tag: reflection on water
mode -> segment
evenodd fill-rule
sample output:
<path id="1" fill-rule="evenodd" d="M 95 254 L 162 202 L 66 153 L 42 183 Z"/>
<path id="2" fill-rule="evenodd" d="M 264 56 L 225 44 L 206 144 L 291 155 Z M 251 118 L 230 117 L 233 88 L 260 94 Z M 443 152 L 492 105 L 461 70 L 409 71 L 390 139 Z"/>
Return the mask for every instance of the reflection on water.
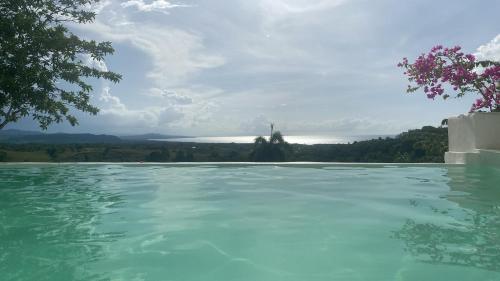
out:
<path id="1" fill-rule="evenodd" d="M 321 281 L 326 280 L 369 281 L 403 280 L 407 281 L 458 280 L 463 281 L 500 280 L 500 192 L 497 187 L 500 172 L 492 168 L 475 168 L 435 166 L 431 167 L 365 166 L 257 166 L 218 166 L 90 165 L 6 166 L 0 168 L 0 280 L 86 280 L 176 280 Z"/>
<path id="2" fill-rule="evenodd" d="M 95 230 L 103 215 L 110 212 L 123 201 L 121 196 L 100 186 L 97 170 L 72 168 L 61 169 L 57 167 L 45 168 L 24 169 L 0 168 L 0 177 L 2 181 L 0 185 L 0 280 L 104 280 L 104 274 L 93 273 L 86 268 L 104 256 L 104 249 L 107 243 L 113 242 L 123 236 L 120 232 L 99 232 Z"/>
<path id="3" fill-rule="evenodd" d="M 310 135 L 287 135 L 285 140 L 289 143 L 294 144 L 304 144 L 308 145 L 319 144 L 340 144 L 366 140 L 373 139 L 380 137 L 393 137 L 389 135 L 377 135 L 355 136 L 330 136 L 326 135 L 322 136 Z M 159 139 L 153 139 L 157 141 L 176 142 L 184 142 L 207 143 L 254 143 L 256 136 L 223 136 L 219 137 L 197 137 L 181 138 Z"/>
<path id="4" fill-rule="evenodd" d="M 416 208 L 427 208 L 433 211 L 437 217 L 442 216 L 446 217 L 447 221 L 429 222 L 421 222 L 414 219 L 407 219 L 402 229 L 395 233 L 395 237 L 404 240 L 406 250 L 419 260 L 424 262 L 472 267 L 500 272 L 500 188 L 499 179 L 500 171 L 492 167 L 449 167 L 448 172 L 450 192 L 446 195 L 445 199 L 456 204 L 455 207 L 443 209 L 432 205 L 412 205 Z"/>

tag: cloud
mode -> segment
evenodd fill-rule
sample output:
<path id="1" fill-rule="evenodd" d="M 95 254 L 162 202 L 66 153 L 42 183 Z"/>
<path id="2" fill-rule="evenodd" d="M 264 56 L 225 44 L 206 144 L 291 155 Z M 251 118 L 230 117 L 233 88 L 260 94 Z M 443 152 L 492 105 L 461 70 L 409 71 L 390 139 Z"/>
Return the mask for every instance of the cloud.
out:
<path id="1" fill-rule="evenodd" d="M 122 127 L 124 129 L 131 129 L 135 127 L 148 128 L 156 128 L 158 125 L 160 112 L 162 111 L 161 107 L 150 107 L 138 110 L 129 109 L 126 105 L 121 102 L 120 98 L 111 94 L 109 87 L 105 86 L 101 92 L 101 96 L 99 98 L 101 102 L 101 110 L 100 112 L 101 122 L 111 124 Z"/>
<path id="2" fill-rule="evenodd" d="M 168 90 L 163 90 L 156 88 L 150 89 L 150 95 L 154 96 L 157 98 L 171 110 L 182 112 L 182 118 L 176 119 L 176 124 L 169 124 L 179 129 L 183 127 L 190 127 L 192 128 L 211 121 L 213 116 L 219 109 L 219 104 L 214 99 L 215 96 L 221 93 L 220 90 L 201 87 L 192 87 L 188 88 L 175 88 Z M 164 114 L 169 114 L 165 112 Z"/>
<path id="3" fill-rule="evenodd" d="M 134 125 L 144 130 L 160 130 L 172 127 L 179 129 L 196 126 L 210 120 L 213 113 L 217 108 L 216 102 L 207 100 L 213 93 L 221 91 L 197 86 L 189 82 L 192 76 L 204 70 L 219 67 L 225 63 L 225 59 L 217 54 L 209 54 L 204 45 L 203 38 L 199 35 L 168 25 L 160 25 L 133 18 L 128 14 L 119 10 L 128 7 L 133 6 L 140 10 L 147 11 L 164 8 L 168 9 L 183 5 L 171 4 L 165 1 L 155 1 L 148 4 L 143 1 L 130 1 L 120 4 L 116 1 L 106 3 L 106 9 L 100 7 L 102 14 L 97 17 L 94 23 L 87 25 L 74 27 L 86 32 L 91 32 L 98 35 L 103 39 L 111 41 L 116 45 L 121 44 L 131 46 L 145 54 L 149 58 L 148 62 L 150 66 L 146 73 L 141 73 L 149 82 L 150 87 L 146 89 L 137 89 L 134 85 L 130 85 L 133 92 L 120 90 L 120 97 L 128 94 L 127 98 L 121 99 L 111 94 L 111 86 L 105 84 L 98 100 L 102 109 L 99 115 L 104 123 L 109 122 L 111 126 L 119 126 L 124 130 L 130 130 Z M 88 57 L 82 59 L 87 65 L 107 70 L 107 65 L 103 62 L 98 62 Z M 139 100 L 139 104 L 129 103 L 134 100 Z M 125 79 L 121 84 L 129 82 Z M 136 106 L 141 109 L 131 109 Z M 120 52 L 118 47 L 116 53 Z"/>
<path id="4" fill-rule="evenodd" d="M 218 107 L 215 102 L 204 100 L 199 97 L 195 99 L 180 93 L 160 91 L 164 94 L 158 97 L 162 98 L 158 102 L 151 106 L 143 107 L 139 109 L 132 109 L 123 103 L 120 98 L 111 94 L 111 90 L 109 86 L 104 86 L 99 97 L 101 110 L 98 117 L 99 121 L 98 127 L 118 127 L 123 132 L 135 133 L 138 132 L 163 132 L 166 130 L 174 130 L 181 133 L 183 129 L 197 127 L 211 121 L 213 114 L 217 111 Z M 177 90 L 181 92 L 189 92 L 186 90 Z"/>
<path id="5" fill-rule="evenodd" d="M 91 7 L 90 7 L 93 12 L 97 14 L 102 13 L 100 12 L 104 10 L 103 9 L 112 4 L 112 1 L 110 0 L 104 0 L 96 2 L 95 2 L 91 4 Z"/>
<path id="6" fill-rule="evenodd" d="M 240 123 L 240 131 L 244 132 L 247 134 L 266 135 L 270 132 L 270 123 L 275 123 L 275 129 L 281 131 L 285 134 L 299 135 L 302 134 L 316 134 L 320 131 L 322 134 L 349 135 L 376 134 L 392 134 L 396 132 L 402 132 L 411 128 L 415 128 L 415 125 L 410 122 L 401 122 L 382 120 L 378 120 L 373 118 L 363 117 L 342 118 L 316 121 L 294 121 L 281 118 L 271 119 L 262 114 L 258 116 Z"/>
<path id="7" fill-rule="evenodd" d="M 100 95 L 99 100 L 103 102 L 109 108 L 106 110 L 117 111 L 127 111 L 126 106 L 122 103 L 118 97 L 111 95 L 109 86 L 104 86 L 102 90 Z"/>
<path id="8" fill-rule="evenodd" d="M 190 97 L 174 91 L 163 90 L 158 88 L 151 88 L 148 94 L 151 96 L 161 98 L 167 100 L 169 103 L 179 105 L 188 105 L 193 103 L 193 98 Z"/>
<path id="9" fill-rule="evenodd" d="M 111 124 L 114 126 L 118 126 L 125 130 L 129 131 L 136 127 L 153 129 L 158 127 L 160 121 L 164 122 L 167 120 L 160 120 L 160 115 L 165 113 L 163 112 L 168 109 L 157 106 L 149 107 L 138 110 L 130 109 L 124 104 L 122 102 L 119 97 L 112 95 L 110 87 L 104 86 L 101 92 L 99 99 L 101 102 L 101 110 L 99 115 L 100 123 Z"/>
<path id="10" fill-rule="evenodd" d="M 463 45 L 465 49 L 477 49 L 481 56 L 498 58 L 499 36 L 488 42 L 499 31 L 494 29 L 496 16 L 500 3 L 480 11 L 483 16 L 466 24 L 456 24 L 456 19 L 472 11 L 478 13 L 480 9 L 471 3 L 456 5 L 450 0 L 438 3 L 427 0 L 406 2 L 393 0 L 373 1 L 345 0 L 263 0 L 199 1 L 173 0 L 101 0 L 94 10 L 99 12 L 95 23 L 75 26 L 74 32 L 89 40 L 112 41 L 116 51 L 103 65 L 86 58 L 86 63 L 103 69 L 108 68 L 122 74 L 124 78 L 119 84 L 106 83 L 102 94 L 96 85 L 97 97 L 92 101 L 103 110 L 97 117 L 82 117 L 82 129 L 139 132 L 152 131 L 194 135 L 226 135 L 254 133 L 267 135 L 270 120 L 286 134 L 319 134 L 323 133 L 368 134 L 381 132 L 396 133 L 404 129 L 430 124 L 438 124 L 442 118 L 466 112 L 474 97 L 430 103 L 420 95 L 404 95 L 405 79 L 394 65 L 401 57 L 416 55 L 436 42 Z M 196 3 L 196 9 L 181 9 L 184 4 Z M 436 9 L 425 9 L 432 4 Z"/>
<path id="11" fill-rule="evenodd" d="M 301 15 L 307 13 L 311 13 L 320 11 L 324 11 L 342 5 L 347 0 L 320 0 L 316 1 L 304 0 L 261 0 L 260 5 L 265 18 L 266 23 L 275 23 L 287 18 L 291 16 L 296 16 Z"/>
<path id="12" fill-rule="evenodd" d="M 184 117 L 184 114 L 175 108 L 165 108 L 159 112 L 158 120 L 158 124 L 161 128 L 162 125 L 172 125 L 170 124 L 181 119 Z"/>
<path id="13" fill-rule="evenodd" d="M 305 133 L 323 132 L 343 135 L 372 134 L 388 134 L 396 132 L 401 132 L 415 126 L 410 122 L 400 122 L 389 120 L 379 120 L 367 117 L 358 118 L 354 117 L 355 118 L 342 118 L 330 120 L 324 120 L 316 122 L 307 121 L 303 122 L 298 122 L 292 126 L 294 131 L 299 131 Z"/>
<path id="14" fill-rule="evenodd" d="M 202 38 L 194 34 L 175 28 L 167 26 L 160 26 L 148 24 L 135 24 L 126 18 L 118 21 L 114 20 L 106 21 L 99 20 L 93 24 L 86 27 L 90 30 L 97 33 L 103 37 L 116 43 L 129 43 L 151 57 L 152 69 L 147 73 L 147 77 L 151 79 L 156 86 L 163 87 L 170 87 L 185 82 L 189 76 L 203 70 L 218 67 L 225 63 L 225 59 L 218 55 L 205 53 L 205 51 Z"/>
<path id="15" fill-rule="evenodd" d="M 252 119 L 245 121 L 240 124 L 240 130 L 247 133 L 248 134 L 267 134 L 270 130 L 270 125 L 272 122 L 270 119 L 265 116 L 261 114 L 261 115 L 258 116 Z"/>
<path id="16" fill-rule="evenodd" d="M 121 6 L 125 8 L 130 7 L 134 7 L 140 11 L 147 12 L 157 11 L 166 12 L 165 10 L 182 7 L 189 7 L 188 5 L 178 4 L 174 4 L 168 1 L 164 0 L 155 0 L 149 3 L 149 4 L 143 1 L 145 0 L 130 0 L 121 4 Z"/>
<path id="17" fill-rule="evenodd" d="M 174 104 L 185 105 L 193 104 L 193 99 L 187 96 L 182 95 L 177 93 L 171 92 L 167 92 L 165 96 L 166 98 Z"/>
<path id="18" fill-rule="evenodd" d="M 317 1 L 303 0 L 262 0 L 261 3 L 262 7 L 269 13 L 277 15 L 296 14 L 325 10 L 331 8 L 336 7 L 347 1 L 343 0 L 321 0 Z"/>
<path id="19" fill-rule="evenodd" d="M 108 68 L 104 60 L 97 60 L 93 58 L 88 54 L 84 54 L 83 56 L 82 54 L 82 61 L 86 66 L 98 69 L 98 70 L 106 72 L 108 71 Z"/>
<path id="20" fill-rule="evenodd" d="M 487 43 L 483 45 L 482 45 L 477 49 L 477 53 L 475 54 L 479 59 L 483 60 L 487 60 L 500 61 L 500 34 L 498 34 L 494 39 Z"/>

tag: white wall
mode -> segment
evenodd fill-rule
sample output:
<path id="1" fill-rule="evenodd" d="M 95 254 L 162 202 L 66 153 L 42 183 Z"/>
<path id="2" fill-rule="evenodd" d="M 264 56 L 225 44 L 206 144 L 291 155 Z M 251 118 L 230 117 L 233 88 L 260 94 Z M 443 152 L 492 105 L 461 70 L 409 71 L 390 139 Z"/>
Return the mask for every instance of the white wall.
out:
<path id="1" fill-rule="evenodd" d="M 464 164 L 472 162 L 480 162 L 483 157 L 473 154 L 478 154 L 481 150 L 500 151 L 500 112 L 492 113 L 475 113 L 453 117 L 448 119 L 449 147 L 449 151 L 446 155 L 444 162 L 454 164 Z M 486 153 L 491 157 L 497 157 L 498 153 Z"/>

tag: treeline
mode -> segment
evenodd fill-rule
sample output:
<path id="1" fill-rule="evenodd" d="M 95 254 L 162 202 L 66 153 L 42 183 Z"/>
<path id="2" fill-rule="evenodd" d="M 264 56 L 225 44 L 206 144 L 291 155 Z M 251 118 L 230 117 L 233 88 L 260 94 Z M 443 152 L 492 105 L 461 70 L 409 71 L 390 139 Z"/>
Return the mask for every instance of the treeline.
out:
<path id="1" fill-rule="evenodd" d="M 448 149 L 448 132 L 447 128 L 438 128 L 427 126 L 421 129 L 408 131 L 399 135 L 394 138 L 381 138 L 365 141 L 355 142 L 351 144 L 319 145 L 309 146 L 294 146 L 294 161 L 309 161 L 311 158 L 321 162 L 366 162 L 399 163 L 439 163 L 444 162 L 444 154 Z"/>
<path id="2" fill-rule="evenodd" d="M 427 126 L 417 130 L 411 130 L 392 138 L 382 138 L 345 144 L 320 144 L 316 145 L 282 144 L 279 140 L 275 147 L 271 147 L 262 140 L 253 144 L 214 144 L 192 143 L 152 142 L 137 142 L 108 144 L 0 144 L 0 161 L 17 162 L 243 162 L 254 161 L 258 162 L 273 161 L 353 162 L 415 163 L 422 162 L 430 162 L 439 163 L 444 161 L 444 155 L 448 147 L 447 129 Z"/>

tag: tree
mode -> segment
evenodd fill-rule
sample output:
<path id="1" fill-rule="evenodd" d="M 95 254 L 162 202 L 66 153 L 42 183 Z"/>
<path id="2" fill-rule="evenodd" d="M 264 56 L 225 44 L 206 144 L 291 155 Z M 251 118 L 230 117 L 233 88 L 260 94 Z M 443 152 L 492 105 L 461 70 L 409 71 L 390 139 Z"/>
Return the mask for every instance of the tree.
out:
<path id="1" fill-rule="evenodd" d="M 151 152 L 146 158 L 146 161 L 153 162 L 164 162 L 169 160 L 170 156 L 168 149 L 164 148 L 162 148 L 160 152 L 156 151 Z"/>
<path id="2" fill-rule="evenodd" d="M 57 156 L 58 152 L 56 147 L 54 146 L 50 146 L 52 147 L 47 148 L 47 150 L 46 150 L 48 155 L 49 155 L 51 159 L 55 159 Z"/>
<path id="3" fill-rule="evenodd" d="M 267 144 L 267 140 L 263 137 L 261 136 L 259 136 L 255 138 L 254 143 L 256 145 L 265 145 Z"/>
<path id="4" fill-rule="evenodd" d="M 2 162 L 6 161 L 7 157 L 7 153 L 4 151 L 0 151 L 0 162 Z"/>
<path id="5" fill-rule="evenodd" d="M 178 150 L 175 155 L 174 161 L 177 162 L 183 162 L 187 160 L 186 153 L 182 150 Z"/>
<path id="6" fill-rule="evenodd" d="M 291 152 L 291 148 L 289 145 L 284 139 L 280 131 L 273 132 L 274 126 L 275 125 L 271 124 L 271 129 L 272 133 L 268 142 L 263 136 L 257 137 L 254 141 L 254 148 L 251 153 L 250 156 L 253 161 L 286 161 L 287 155 Z"/>
<path id="7" fill-rule="evenodd" d="M 397 66 L 405 69 L 404 74 L 408 76 L 409 82 L 414 84 L 408 86 L 407 92 L 412 93 L 422 88 L 429 99 L 433 99 L 437 96 L 441 96 L 445 99 L 449 98 L 450 94 L 445 94 L 443 84 L 449 84 L 456 93 L 455 97 L 458 98 L 463 96 L 468 93 L 474 93 L 480 95 L 469 111 L 474 112 L 485 109 L 491 111 L 500 111 L 500 62 L 490 61 L 486 60 L 478 61 L 474 55 L 461 53 L 461 47 L 457 46 L 452 48 L 445 48 L 439 45 L 432 48 L 428 54 L 423 54 L 418 57 L 414 63 L 409 63 L 408 59 L 404 58 Z"/>
<path id="8" fill-rule="evenodd" d="M 270 142 L 272 144 L 277 144 L 284 145 L 285 143 L 283 136 L 281 133 L 281 132 L 278 131 L 273 133 L 272 132 L 269 143 Z"/>
<path id="9" fill-rule="evenodd" d="M 114 52 L 110 42 L 100 42 L 83 40 L 71 32 L 65 23 L 84 24 L 92 22 L 96 15 L 90 6 L 100 0 L 9 0 L 0 2 L 0 130 L 8 123 L 15 122 L 24 117 L 30 116 L 37 121 L 42 129 L 46 129 L 53 122 L 59 123 L 66 120 L 73 126 L 78 124 L 77 118 L 70 113 L 71 108 L 96 115 L 99 109 L 90 104 L 90 94 L 93 89 L 88 80 L 102 78 L 116 83 L 121 80 L 121 75 L 95 65 L 104 63 L 104 57 Z"/>

